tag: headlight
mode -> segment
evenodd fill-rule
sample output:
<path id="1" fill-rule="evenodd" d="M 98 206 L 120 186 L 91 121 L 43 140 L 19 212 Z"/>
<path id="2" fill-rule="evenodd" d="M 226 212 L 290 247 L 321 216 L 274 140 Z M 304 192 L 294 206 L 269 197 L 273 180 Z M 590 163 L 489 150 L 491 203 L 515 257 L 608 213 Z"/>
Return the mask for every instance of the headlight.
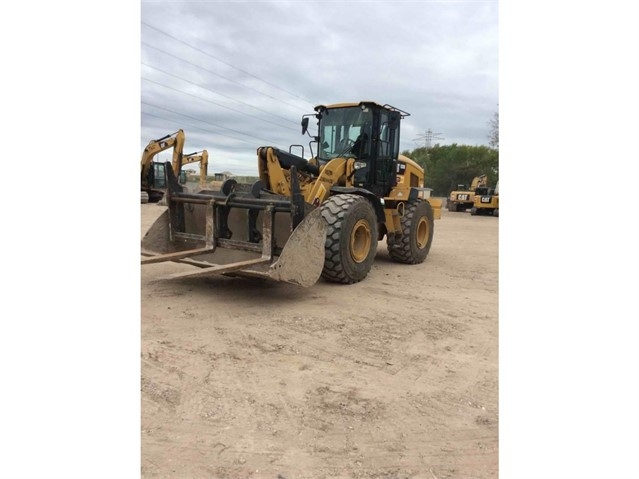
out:
<path id="1" fill-rule="evenodd" d="M 357 161 L 355 162 L 354 163 L 354 169 L 357 170 L 363 168 L 364 168 L 368 165 L 365 162 Z"/>

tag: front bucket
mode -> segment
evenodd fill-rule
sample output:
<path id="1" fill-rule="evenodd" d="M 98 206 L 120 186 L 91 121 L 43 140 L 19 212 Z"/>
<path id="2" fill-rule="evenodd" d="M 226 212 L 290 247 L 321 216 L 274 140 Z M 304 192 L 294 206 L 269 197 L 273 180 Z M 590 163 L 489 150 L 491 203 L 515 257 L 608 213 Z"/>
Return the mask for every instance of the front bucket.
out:
<path id="1" fill-rule="evenodd" d="M 318 208 L 309 213 L 290 235 L 277 255 L 273 254 L 273 236 L 282 229 L 282 225 L 264 224 L 262 231 L 264 244 L 251 244 L 251 248 L 244 250 L 236 244 L 231 247 L 225 247 L 227 242 L 213 238 L 212 225 L 201 224 L 205 220 L 203 216 L 198 216 L 196 230 L 209 232 L 201 240 L 185 241 L 172 240 L 170 214 L 168 210 L 156 220 L 142 240 L 142 255 L 148 257 L 142 260 L 142 264 L 170 261 L 198 266 L 198 270 L 175 274 L 165 278 L 203 277 L 221 274 L 231 276 L 261 277 L 308 287 L 316 283 L 320 276 L 324 265 L 324 249 L 327 225 Z"/>
<path id="2" fill-rule="evenodd" d="M 323 270 L 325 255 L 325 245 L 327 229 L 327 223 L 321 215 L 319 207 L 307 215 L 292 233 L 285 245 L 281 254 L 269 269 L 269 277 L 276 280 L 288 282 L 307 287 L 311 286 L 317 282 Z"/>

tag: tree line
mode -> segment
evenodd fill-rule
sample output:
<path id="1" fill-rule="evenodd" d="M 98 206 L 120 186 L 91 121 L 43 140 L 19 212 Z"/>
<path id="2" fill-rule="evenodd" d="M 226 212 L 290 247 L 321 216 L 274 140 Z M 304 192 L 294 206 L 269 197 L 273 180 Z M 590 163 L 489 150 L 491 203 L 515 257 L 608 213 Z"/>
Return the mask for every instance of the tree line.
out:
<path id="1" fill-rule="evenodd" d="M 432 148 L 420 147 L 411 151 L 407 150 L 401 153 L 417 162 L 424 168 L 426 177 L 424 186 L 433 189 L 432 196 L 446 196 L 460 184 L 469 185 L 474 177 L 484 174 L 488 175 L 488 184 L 494 187 L 499 179 L 499 117 L 497 112 L 489 122 L 490 132 L 488 136 L 489 146 L 474 146 L 453 144 L 444 146 L 436 145 Z"/>
<path id="2" fill-rule="evenodd" d="M 460 184 L 470 185 L 473 178 L 484 174 L 488 175 L 488 184 L 494 186 L 499 179 L 499 159 L 498 150 L 487 146 L 474 146 L 453 144 L 444 146 L 436 145 L 431 148 L 417 148 L 411 151 L 406 151 L 402 153 L 415 161 L 424 168 L 426 177 L 424 186 L 433 189 L 432 196 L 446 196 Z"/>

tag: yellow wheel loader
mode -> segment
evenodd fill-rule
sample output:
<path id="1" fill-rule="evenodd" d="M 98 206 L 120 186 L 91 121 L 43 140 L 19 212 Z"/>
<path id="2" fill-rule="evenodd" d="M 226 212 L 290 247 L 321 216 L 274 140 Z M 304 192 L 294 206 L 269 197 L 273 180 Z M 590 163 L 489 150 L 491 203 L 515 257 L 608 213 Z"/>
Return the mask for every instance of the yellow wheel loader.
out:
<path id="1" fill-rule="evenodd" d="M 151 227 L 142 241 L 142 264 L 174 261 L 200 268 L 173 274 L 170 278 L 222 275 L 270 278 L 308 287 L 322 278 L 330 282 L 350 284 L 363 280 L 371 269 L 379 241 L 385 237 L 390 258 L 397 262 L 409 264 L 423 263 L 432 245 L 435 219 L 441 217 L 441 200 L 430 198 L 430 189 L 424 187 L 424 170 L 414 161 L 399 154 L 400 122 L 408 113 L 391 106 L 366 101 L 317 106 L 314 113 L 302 117 L 302 133 L 310 136 L 311 160 L 305 160 L 303 145 L 292 145 L 287 152 L 271 146 L 257 148 L 259 180 L 251 185 L 239 184 L 232 178 L 225 181 L 219 190 L 203 190 L 196 194 L 183 192 L 171 168 L 167 168 L 167 210 Z M 310 116 L 317 118 L 318 134 L 313 136 L 307 131 Z M 293 148 L 301 148 L 301 156 L 292 153 Z"/>
<path id="2" fill-rule="evenodd" d="M 457 190 L 452 191 L 449 196 L 447 203 L 447 210 L 455 212 L 465 211 L 469 208 L 473 207 L 475 198 L 475 193 L 477 188 L 487 186 L 488 184 L 487 175 L 480 175 L 472 180 L 470 187 L 466 185 L 457 185 Z"/>

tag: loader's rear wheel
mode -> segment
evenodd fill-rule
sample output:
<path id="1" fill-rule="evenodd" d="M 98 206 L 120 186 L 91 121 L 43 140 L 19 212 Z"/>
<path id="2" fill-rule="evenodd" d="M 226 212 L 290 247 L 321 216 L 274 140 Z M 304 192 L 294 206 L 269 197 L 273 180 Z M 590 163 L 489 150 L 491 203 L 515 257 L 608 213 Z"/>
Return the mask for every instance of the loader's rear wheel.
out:
<path id="1" fill-rule="evenodd" d="M 141 193 L 141 204 L 147 204 L 149 201 L 149 195 L 147 192 L 143 191 Z"/>
<path id="2" fill-rule="evenodd" d="M 387 248 L 390 256 L 394 261 L 407 264 L 415 264 L 422 263 L 426 258 L 428 254 L 432 243 L 434 230 L 434 217 L 432 207 L 428 201 L 418 201 L 407 202 L 405 212 L 401 219 L 401 225 L 403 234 L 400 238 L 396 238 L 392 241 L 387 239 Z"/>
<path id="3" fill-rule="evenodd" d="M 326 281 L 345 284 L 351 284 L 364 280 L 371 268 L 376 254 L 377 244 L 377 223 L 375 213 L 371 204 L 367 199 L 361 196 L 352 194 L 339 194 L 331 197 L 321 205 L 321 213 L 328 225 L 325 246 L 325 261 L 322 276 Z"/>
<path id="4" fill-rule="evenodd" d="M 478 213 L 478 209 L 476 207 L 472 207 L 470 211 L 470 214 L 473 215 L 477 215 Z"/>

